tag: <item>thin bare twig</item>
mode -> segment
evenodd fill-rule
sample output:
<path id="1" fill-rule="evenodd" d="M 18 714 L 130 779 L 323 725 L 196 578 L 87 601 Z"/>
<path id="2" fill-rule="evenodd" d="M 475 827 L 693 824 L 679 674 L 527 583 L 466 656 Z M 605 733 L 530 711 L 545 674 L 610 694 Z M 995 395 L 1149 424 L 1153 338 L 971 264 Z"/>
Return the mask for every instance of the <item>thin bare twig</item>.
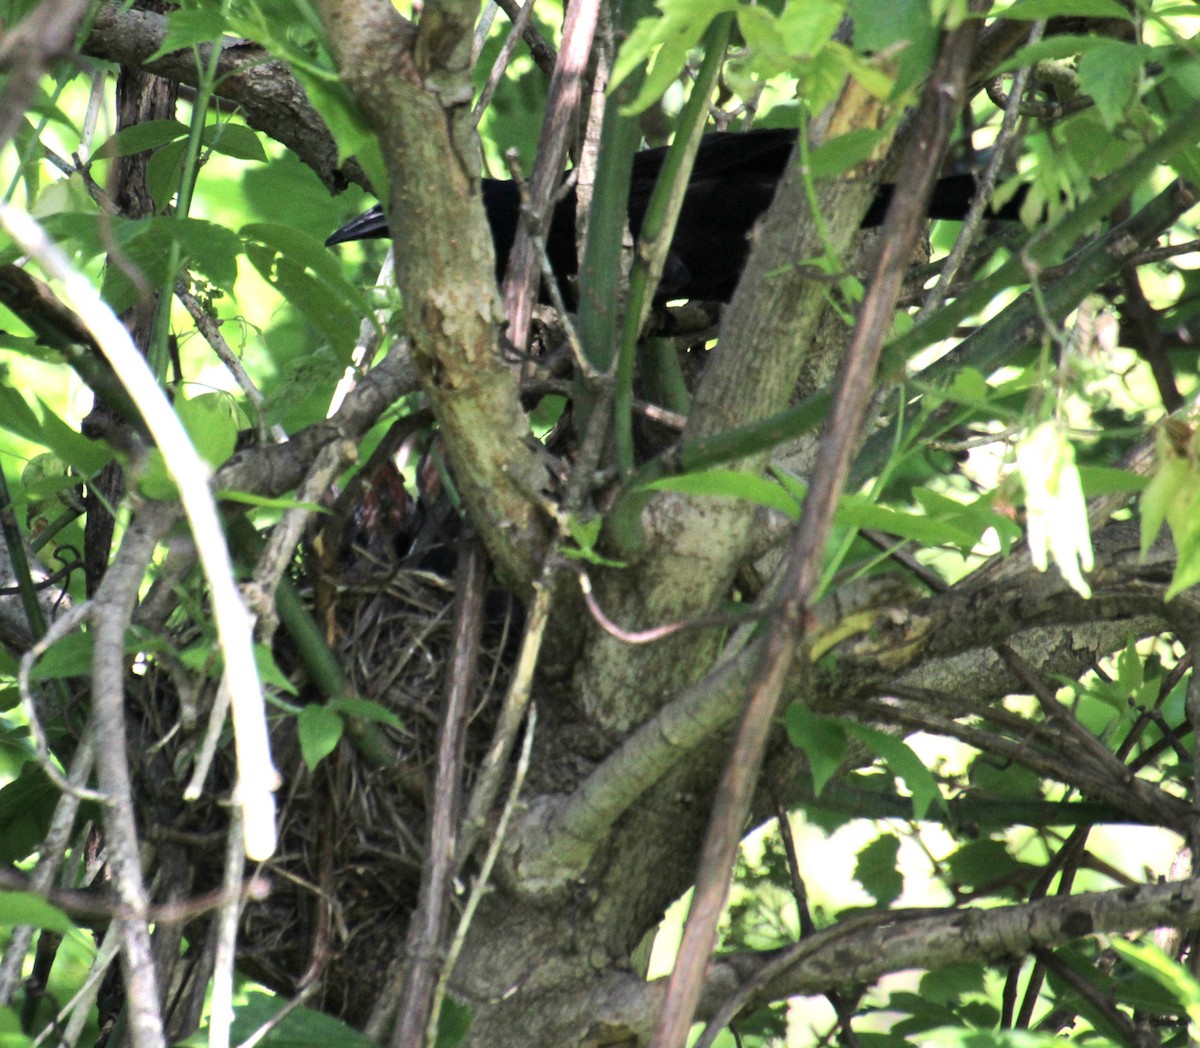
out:
<path id="1" fill-rule="evenodd" d="M 285 435 L 276 426 L 276 432 L 272 432 L 265 419 L 265 400 L 239 358 L 223 337 L 217 319 L 210 315 L 184 282 L 180 281 L 176 288 L 176 296 L 188 312 L 200 333 L 233 377 L 244 394 L 251 410 L 256 434 L 261 443 L 267 443 L 273 439 L 282 439 Z"/>
<path id="2" fill-rule="evenodd" d="M 953 247 L 941 265 L 938 279 L 927 295 L 917 316 L 918 321 L 935 312 L 944 302 L 955 278 L 982 227 L 985 210 L 989 203 L 997 181 L 1015 141 L 1021 113 L 1021 105 L 1031 74 L 1031 67 L 1024 67 L 1015 74 L 1012 89 L 992 154 L 971 203 Z M 1044 20 L 1034 23 L 1030 31 L 1029 44 L 1035 44 L 1042 36 L 1046 24 Z"/>
<path id="3" fill-rule="evenodd" d="M 218 749 L 223 728 L 229 710 L 230 700 L 229 690 L 222 679 L 218 684 L 215 700 L 210 710 L 205 733 L 193 763 L 192 775 L 182 795 L 186 801 L 194 801 L 199 799 L 203 792 L 203 787 L 212 763 Z"/>
<path id="4" fill-rule="evenodd" d="M 557 312 L 577 367 L 586 380 L 595 381 L 598 377 L 583 348 L 565 303 L 559 283 L 549 258 L 545 231 L 539 227 L 528 192 L 528 187 L 522 175 L 516 150 L 507 150 L 505 157 L 512 178 L 519 188 L 521 200 L 521 216 L 527 230 L 539 267 L 542 281 L 550 296 L 551 303 Z M 570 184 L 569 178 L 562 191 L 567 191 Z"/>
<path id="5" fill-rule="evenodd" d="M 585 570 L 578 569 L 578 579 L 586 606 L 597 623 L 609 634 L 626 643 L 637 645 L 651 643 L 687 629 L 740 626 L 767 613 L 764 609 L 748 610 L 743 613 L 706 615 L 687 620 L 678 621 L 639 631 L 627 631 L 608 617 L 596 599 L 590 578 Z"/>
<path id="6" fill-rule="evenodd" d="M 504 700 L 490 747 L 482 763 L 464 815 L 456 868 L 460 871 L 482 835 L 510 755 L 530 700 L 534 673 L 549 616 L 552 592 L 552 558 L 548 558 L 541 579 L 533 584 L 533 598 L 529 605 L 525 633 L 512 680 Z"/>
<path id="7" fill-rule="evenodd" d="M 78 790 L 93 772 L 94 754 L 89 730 L 85 734 L 76 751 L 68 776 L 68 784 L 73 788 L 63 793 L 58 800 L 50 827 L 40 845 L 38 864 L 29 878 L 28 890 L 44 895 L 50 891 L 64 858 L 79 806 Z M 9 1005 L 21 979 L 23 963 L 31 942 L 34 930 L 31 926 L 19 926 L 14 928 L 0 964 L 0 1004 Z"/>
<path id="8" fill-rule="evenodd" d="M 473 112 L 473 116 L 476 126 L 479 124 L 511 60 L 517 45 L 529 24 L 534 5 L 534 0 L 525 0 L 512 24 L 510 31 L 493 65 Z"/>
<path id="9" fill-rule="evenodd" d="M 23 708 L 35 748 L 35 756 L 40 767 L 59 790 L 77 799 L 103 802 L 107 799 L 103 793 L 73 782 L 61 774 L 50 750 L 30 681 L 34 663 L 49 648 L 89 620 L 94 609 L 90 601 L 68 609 L 61 617 L 49 625 L 46 634 L 23 655 L 18 669 L 18 685 Z"/>
<path id="10" fill-rule="evenodd" d="M 436 988 L 441 967 L 441 952 L 453 885 L 463 785 L 466 732 L 476 687 L 487 580 L 487 560 L 477 540 L 463 542 L 456 577 L 457 599 L 454 658 L 449 668 L 443 712 L 439 726 L 433 806 L 428 821 L 427 846 L 417 906 L 409 925 L 398 1014 L 391 1042 L 394 1048 L 412 1048 L 423 1043 L 431 1047 L 436 1040 Z"/>
<path id="11" fill-rule="evenodd" d="M 141 585 L 155 549 L 174 519 L 174 509 L 164 504 L 149 504 L 128 526 L 118 552 L 93 597 L 92 726 L 98 780 L 109 801 L 104 810 L 105 837 L 114 892 L 129 914 L 115 919 L 111 931 L 121 940 L 130 1036 L 133 1048 L 165 1048 L 166 1042 L 149 934 L 149 899 L 142 873 L 132 781 L 127 754 L 125 718 L 125 681 L 127 662 L 123 643 Z"/>
<path id="12" fill-rule="evenodd" d="M 548 93 L 546 121 L 542 128 L 530 191 L 533 231 L 544 237 L 551 219 L 551 203 L 563 171 L 582 92 L 582 80 L 592 46 L 600 5 L 599 0 L 578 0 L 568 6 L 560 51 Z M 508 338 L 520 349 L 527 343 L 537 284 L 535 277 L 538 261 L 530 228 L 523 224 L 518 230 L 509 260 L 504 289 L 505 308 L 509 321 Z"/>
<path id="13" fill-rule="evenodd" d="M 345 467 L 357 458 L 357 446 L 352 440 L 336 439 L 321 448 L 296 496 L 296 500 L 304 505 L 290 508 L 272 530 L 271 536 L 254 570 L 253 582 L 245 588 L 247 601 L 259 621 L 257 633 L 260 642 L 270 644 L 277 621 L 275 609 L 275 593 L 284 574 L 292 562 L 294 552 L 314 511 L 312 507 L 319 502 Z"/>
<path id="14" fill-rule="evenodd" d="M 553 46 L 543 36 L 536 26 L 526 25 L 522 32 L 534 62 L 547 77 L 552 77 L 556 68 L 557 56 Z M 520 16 L 519 0 L 497 0 L 497 4 L 514 23 Z"/>
<path id="15" fill-rule="evenodd" d="M 233 996 L 237 933 L 242 901 L 239 889 L 244 875 L 245 853 L 241 843 L 243 837 L 242 810 L 236 805 L 232 805 L 230 811 L 223 881 L 223 888 L 227 898 L 218 915 L 216 931 L 217 940 L 212 980 L 211 1007 L 209 1023 L 209 1048 L 229 1048 L 232 1023 L 234 1017 Z"/>
<path id="16" fill-rule="evenodd" d="M 486 854 L 473 884 L 453 939 L 448 949 L 444 965 L 435 988 L 430 1018 L 431 1023 L 436 1023 L 449 980 L 452 975 L 474 915 L 483 896 L 506 835 L 508 826 L 520 795 L 529 767 L 537 718 L 536 705 L 529 705 L 526 721 L 525 734 L 511 786 Z M 432 1044 L 434 1039 L 428 1036 L 427 1043 Z"/>
<path id="17" fill-rule="evenodd" d="M 52 1035 L 60 1032 L 59 1045 L 75 1046 L 80 1044 L 83 1031 L 90 1017 L 90 1010 L 95 1001 L 104 978 L 119 953 L 120 945 L 117 935 L 108 935 L 103 939 L 82 986 L 59 1012 L 54 1022 L 48 1023 L 33 1041 L 30 1048 L 35 1048 Z M 63 1019 L 67 1019 L 66 1028 L 59 1030 Z"/>
<path id="18" fill-rule="evenodd" d="M 369 369 L 377 350 L 388 332 L 388 324 L 393 312 L 391 306 L 386 305 L 363 318 L 360 324 L 359 335 L 351 355 L 351 359 L 331 398 L 327 417 L 332 418 L 340 408 L 348 394 L 354 389 L 362 375 Z M 385 257 L 374 284 L 376 291 L 382 294 L 385 300 L 394 299 L 395 287 L 394 247 L 389 240 Z M 407 340 L 399 339 L 397 348 L 407 349 Z"/>

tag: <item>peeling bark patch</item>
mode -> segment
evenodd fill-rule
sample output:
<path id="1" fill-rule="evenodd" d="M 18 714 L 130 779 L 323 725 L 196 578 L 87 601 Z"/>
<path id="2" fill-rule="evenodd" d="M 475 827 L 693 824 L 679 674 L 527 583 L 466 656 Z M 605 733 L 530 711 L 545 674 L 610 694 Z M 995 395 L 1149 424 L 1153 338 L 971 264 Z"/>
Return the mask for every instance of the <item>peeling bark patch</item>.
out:
<path id="1" fill-rule="evenodd" d="M 1094 922 L 1091 914 L 1083 909 L 1067 911 L 1060 921 L 1060 927 L 1064 933 L 1074 938 L 1082 937 L 1092 933 L 1094 929 Z"/>

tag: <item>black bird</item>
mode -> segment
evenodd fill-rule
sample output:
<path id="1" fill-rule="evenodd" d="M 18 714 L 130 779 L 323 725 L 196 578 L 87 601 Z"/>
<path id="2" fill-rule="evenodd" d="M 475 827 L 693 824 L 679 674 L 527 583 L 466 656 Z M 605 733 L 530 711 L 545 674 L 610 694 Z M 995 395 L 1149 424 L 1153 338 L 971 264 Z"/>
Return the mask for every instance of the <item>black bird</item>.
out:
<path id="1" fill-rule="evenodd" d="M 791 129 L 764 129 L 741 133 L 711 133 L 702 138 L 677 224 L 666 268 L 655 297 L 660 302 L 672 299 L 729 300 L 738 281 L 749 251 L 748 233 L 770 204 L 791 156 L 798 132 Z M 495 247 L 497 281 L 502 281 L 520 220 L 520 193 L 514 181 L 482 179 L 482 196 Z M 572 191 L 555 208 L 546 242 L 551 267 L 561 283 L 578 272 L 575 244 L 576 200 Z M 636 238 L 667 152 L 665 147 L 638 152 L 633 159 L 628 209 L 630 230 Z M 977 190 L 973 174 L 948 175 L 937 182 L 929 210 L 929 218 L 963 219 Z M 387 219 L 378 205 L 341 227 L 327 239 L 326 245 L 388 236 Z M 882 224 L 895 187 L 882 185 L 862 221 L 863 229 Z M 994 218 L 1015 219 L 1025 194 L 1021 192 L 990 215 Z"/>

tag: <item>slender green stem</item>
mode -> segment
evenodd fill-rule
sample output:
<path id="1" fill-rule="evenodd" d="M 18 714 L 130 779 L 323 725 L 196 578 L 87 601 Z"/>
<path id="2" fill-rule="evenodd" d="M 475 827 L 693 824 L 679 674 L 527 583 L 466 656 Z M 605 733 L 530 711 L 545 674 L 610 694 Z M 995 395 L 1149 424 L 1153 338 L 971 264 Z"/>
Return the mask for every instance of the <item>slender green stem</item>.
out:
<path id="1" fill-rule="evenodd" d="M 30 539 L 30 549 L 36 553 L 45 546 L 55 537 L 82 515 L 82 509 L 64 509 L 63 513 L 59 515 L 56 519 L 38 532 L 37 536 Z M 0 494 L 0 500 L 5 499 L 5 495 Z"/>
<path id="2" fill-rule="evenodd" d="M 577 331 L 586 356 L 595 372 L 608 373 L 614 356 L 618 323 L 622 241 L 624 237 L 633 157 L 642 136 L 636 118 L 622 113 L 623 106 L 634 98 L 642 85 L 641 73 L 630 76 L 607 100 L 601 130 L 596 174 L 580 276 L 580 297 Z M 596 393 L 582 376 L 576 378 L 573 400 L 580 433 L 584 432 L 594 407 Z M 626 0 L 620 6 L 619 31 L 626 35 L 640 18 L 650 14 L 650 0 Z"/>
<path id="3" fill-rule="evenodd" d="M 24 542 L 16 517 L 4 471 L 0 467 L 0 526 L 8 551 L 13 577 L 31 633 L 35 641 L 41 639 L 47 631 L 46 619 L 38 599 Z M 65 680 L 57 678 L 49 683 L 63 709 L 69 707 L 70 693 Z"/>
<path id="4" fill-rule="evenodd" d="M 21 603 L 31 632 L 36 639 L 42 637 L 46 633 L 47 624 L 36 594 L 25 546 L 16 518 L 6 477 L 0 468 L 0 528 L 3 532 Z"/>
<path id="5" fill-rule="evenodd" d="M 725 13 L 713 20 L 704 38 L 705 57 L 679 121 L 679 130 L 665 160 L 643 221 L 630 280 L 629 298 L 622 328 L 614 397 L 614 435 L 618 466 L 624 475 L 634 468 L 632 428 L 632 396 L 634 368 L 638 340 L 663 271 L 708 113 L 709 100 L 723 61 L 733 22 L 733 14 Z"/>
<path id="6" fill-rule="evenodd" d="M 647 340 L 645 359 L 649 378 L 652 382 L 651 397 L 672 411 L 685 416 L 691 411 L 691 397 L 675 345 L 670 339 L 655 338 Z"/>
<path id="7" fill-rule="evenodd" d="M 201 70 L 194 99 L 188 137 L 182 162 L 175 211 L 175 218 L 185 218 L 189 213 L 199 173 L 199 159 L 209 104 L 217 77 L 222 51 L 218 41 L 211 47 L 207 64 L 202 66 L 199 49 L 195 50 L 196 61 Z M 165 381 L 169 359 L 167 348 L 172 304 L 181 254 L 178 237 L 171 237 L 166 272 L 159 294 L 149 348 L 148 357 L 152 370 L 161 382 Z"/>

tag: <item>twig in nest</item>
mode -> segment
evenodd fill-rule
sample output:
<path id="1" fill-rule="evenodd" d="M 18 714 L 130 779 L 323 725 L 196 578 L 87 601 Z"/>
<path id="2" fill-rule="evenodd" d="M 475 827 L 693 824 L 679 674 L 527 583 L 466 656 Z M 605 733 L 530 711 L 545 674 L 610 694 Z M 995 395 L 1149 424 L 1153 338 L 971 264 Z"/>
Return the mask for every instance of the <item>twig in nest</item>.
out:
<path id="1" fill-rule="evenodd" d="M 432 1026 L 436 1033 L 438 957 L 452 890 L 458 833 L 457 817 L 463 785 L 466 730 L 477 680 L 487 574 L 487 562 L 477 541 L 462 542 L 457 573 L 457 606 L 454 654 L 447 681 L 443 714 L 440 722 L 433 805 L 428 824 L 427 846 L 417 907 L 412 916 L 407 937 L 398 1014 L 391 1040 L 392 1048 L 408 1048 L 422 1043 L 423 1032 Z"/>
<path id="2" fill-rule="evenodd" d="M 550 574 L 554 570 L 549 563 L 534 586 L 534 596 L 529 608 L 525 633 L 515 669 L 500 714 L 489 750 L 480 768 L 464 817 L 456 867 L 460 871 L 482 835 L 517 735 L 530 700 L 534 672 L 549 616 L 552 590 Z"/>
<path id="3" fill-rule="evenodd" d="M 474 881 L 435 989 L 430 1018 L 431 1028 L 426 1031 L 426 1044 L 433 1044 L 436 1036 L 436 1023 L 445 994 L 446 988 L 459 956 L 475 912 L 483 896 L 506 833 L 508 824 L 515 809 L 529 766 L 537 717 L 535 705 L 529 705 L 524 740 L 512 784 L 478 875 Z"/>

